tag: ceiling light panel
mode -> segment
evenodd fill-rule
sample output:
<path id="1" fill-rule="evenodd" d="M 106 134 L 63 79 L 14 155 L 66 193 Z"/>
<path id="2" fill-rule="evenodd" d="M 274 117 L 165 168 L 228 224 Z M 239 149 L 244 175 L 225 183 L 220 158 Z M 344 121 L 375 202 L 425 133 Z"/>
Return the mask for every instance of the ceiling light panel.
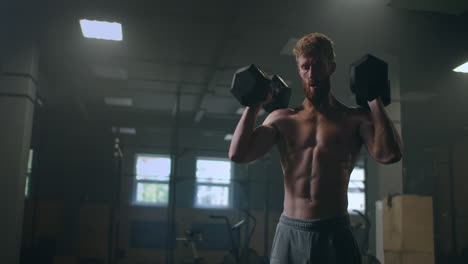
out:
<path id="1" fill-rule="evenodd" d="M 105 97 L 104 100 L 107 105 L 120 106 L 131 106 L 133 105 L 133 101 L 131 98 L 119 97 Z"/>
<path id="2" fill-rule="evenodd" d="M 122 36 L 122 28 L 120 23 L 114 22 L 99 21 L 93 20 L 82 19 L 80 22 L 81 29 L 84 37 L 89 38 L 101 39 L 118 41 L 122 41 L 123 37 Z"/>
<path id="3" fill-rule="evenodd" d="M 117 67 L 112 67 L 96 65 L 91 67 L 92 70 L 95 75 L 102 78 L 117 80 L 127 80 L 128 78 L 128 73 L 125 69 Z"/>
<path id="4" fill-rule="evenodd" d="M 454 69 L 452 70 L 456 72 L 468 73 L 468 62 L 465 62 L 465 63 L 461 65 Z"/>

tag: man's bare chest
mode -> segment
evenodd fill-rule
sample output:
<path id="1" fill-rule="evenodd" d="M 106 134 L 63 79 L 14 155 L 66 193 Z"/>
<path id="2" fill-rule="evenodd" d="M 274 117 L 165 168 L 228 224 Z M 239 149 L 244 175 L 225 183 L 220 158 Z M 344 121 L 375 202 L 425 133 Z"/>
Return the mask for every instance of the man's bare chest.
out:
<path id="1" fill-rule="evenodd" d="M 338 118 L 333 120 L 322 118 L 313 118 L 306 120 L 298 118 L 296 119 L 292 119 L 286 124 L 280 128 L 284 147 L 287 147 L 289 151 L 308 149 L 317 147 L 323 149 L 341 149 L 344 147 L 351 147 L 359 144 L 359 140 L 358 125 L 351 118 Z"/>

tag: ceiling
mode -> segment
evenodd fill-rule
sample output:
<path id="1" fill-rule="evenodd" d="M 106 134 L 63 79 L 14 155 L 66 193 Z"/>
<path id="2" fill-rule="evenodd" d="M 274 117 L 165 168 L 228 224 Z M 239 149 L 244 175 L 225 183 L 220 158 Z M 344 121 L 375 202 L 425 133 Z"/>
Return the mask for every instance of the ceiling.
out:
<path id="1" fill-rule="evenodd" d="M 96 1 L 84 0 L 80 1 L 25 1 L 10 5 L 8 14 L 17 24 L 21 17 L 32 23 L 38 36 L 41 56 L 40 68 L 43 78 L 39 94 L 49 107 L 73 111 L 85 120 L 96 121 L 106 120 L 120 126 L 151 126 L 151 120 L 160 119 L 164 123 L 171 119 L 179 94 L 181 116 L 192 125 L 209 120 L 224 120 L 230 124 L 238 117 L 235 112 L 240 106 L 230 94 L 229 89 L 234 71 L 242 66 L 255 63 L 269 73 L 276 73 L 283 77 L 293 89 L 292 105 L 300 103 L 302 94 L 295 68 L 295 61 L 288 48 L 285 53 L 284 49 L 291 40 L 313 31 L 322 32 L 332 37 L 336 45 L 338 69 L 333 78 L 334 85 L 342 88 L 333 90 L 337 97 L 346 104 L 354 104 L 349 88 L 347 70 L 351 62 L 368 51 L 375 51 L 402 57 L 414 52 L 416 56 L 424 57 L 432 49 L 437 50 L 441 44 L 421 45 L 422 38 L 436 38 L 429 33 L 439 27 L 450 40 L 457 33 L 447 32 L 446 28 L 460 29 L 466 20 L 467 1 L 446 1 L 442 4 L 433 4 L 440 1 L 382 1 L 358 0 L 312 1 L 308 0 L 288 1 L 224 1 L 220 0 L 190 1 Z M 83 38 L 78 21 L 82 18 L 120 22 L 123 26 L 123 42 L 118 42 Z M 466 54 L 466 36 L 461 44 L 451 44 L 448 54 L 434 54 L 432 60 L 443 61 L 446 68 L 462 61 L 460 54 Z M 428 102 L 440 92 L 435 88 L 419 87 L 401 84 L 402 100 L 411 101 L 411 97 L 431 96 L 422 102 Z M 131 107 L 105 105 L 105 97 L 124 98 L 133 102 Z M 441 63 L 429 64 L 428 71 L 440 71 Z M 368 39 L 351 32 L 359 32 L 362 27 Z M 426 24 L 436 28 L 420 30 Z M 403 37 L 396 40 L 392 38 L 396 33 Z M 412 116 L 419 115 L 416 108 Z M 414 107 L 420 109 L 420 101 Z"/>
<path id="2" fill-rule="evenodd" d="M 389 6 L 393 8 L 400 8 L 410 10 L 428 12 L 440 13 L 454 15 L 461 15 L 468 11 L 468 2 L 463 0 L 446 0 L 442 1 L 438 0 L 389 0 Z"/>

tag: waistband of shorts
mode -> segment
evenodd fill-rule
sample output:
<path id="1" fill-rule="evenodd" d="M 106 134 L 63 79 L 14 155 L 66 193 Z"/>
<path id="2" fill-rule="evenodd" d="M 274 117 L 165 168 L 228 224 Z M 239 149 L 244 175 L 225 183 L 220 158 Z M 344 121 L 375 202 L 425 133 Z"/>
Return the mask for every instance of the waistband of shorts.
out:
<path id="1" fill-rule="evenodd" d="M 278 222 L 285 225 L 295 229 L 299 229 L 307 231 L 321 230 L 330 229 L 343 228 L 350 227 L 350 222 L 349 215 L 345 215 L 341 216 L 327 218 L 313 219 L 299 219 L 286 216 L 282 213 Z"/>

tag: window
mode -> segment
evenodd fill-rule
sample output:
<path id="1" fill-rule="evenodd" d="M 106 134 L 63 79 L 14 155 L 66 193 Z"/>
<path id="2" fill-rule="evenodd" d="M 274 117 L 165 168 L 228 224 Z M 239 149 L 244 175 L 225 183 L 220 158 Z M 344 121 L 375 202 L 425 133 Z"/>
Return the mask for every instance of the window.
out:
<path id="1" fill-rule="evenodd" d="M 25 197 L 29 197 L 30 195 L 30 189 L 32 169 L 33 159 L 33 153 L 34 153 L 33 149 L 30 149 L 29 152 L 28 162 L 27 169 L 26 181 L 25 188 Z"/>
<path id="2" fill-rule="evenodd" d="M 365 172 L 364 168 L 360 167 L 355 167 L 352 172 L 350 176 L 348 191 L 348 212 L 352 213 L 353 210 L 357 210 L 364 213 L 365 209 Z"/>
<path id="3" fill-rule="evenodd" d="M 167 205 L 169 200 L 169 181 L 171 173 L 171 161 L 170 156 L 145 154 L 136 154 L 135 175 L 134 203 L 142 205 Z"/>
<path id="4" fill-rule="evenodd" d="M 196 196 L 195 207 L 212 207 L 225 208 L 230 206 L 231 173 L 231 162 L 226 159 L 204 158 L 198 158 L 196 162 Z"/>

